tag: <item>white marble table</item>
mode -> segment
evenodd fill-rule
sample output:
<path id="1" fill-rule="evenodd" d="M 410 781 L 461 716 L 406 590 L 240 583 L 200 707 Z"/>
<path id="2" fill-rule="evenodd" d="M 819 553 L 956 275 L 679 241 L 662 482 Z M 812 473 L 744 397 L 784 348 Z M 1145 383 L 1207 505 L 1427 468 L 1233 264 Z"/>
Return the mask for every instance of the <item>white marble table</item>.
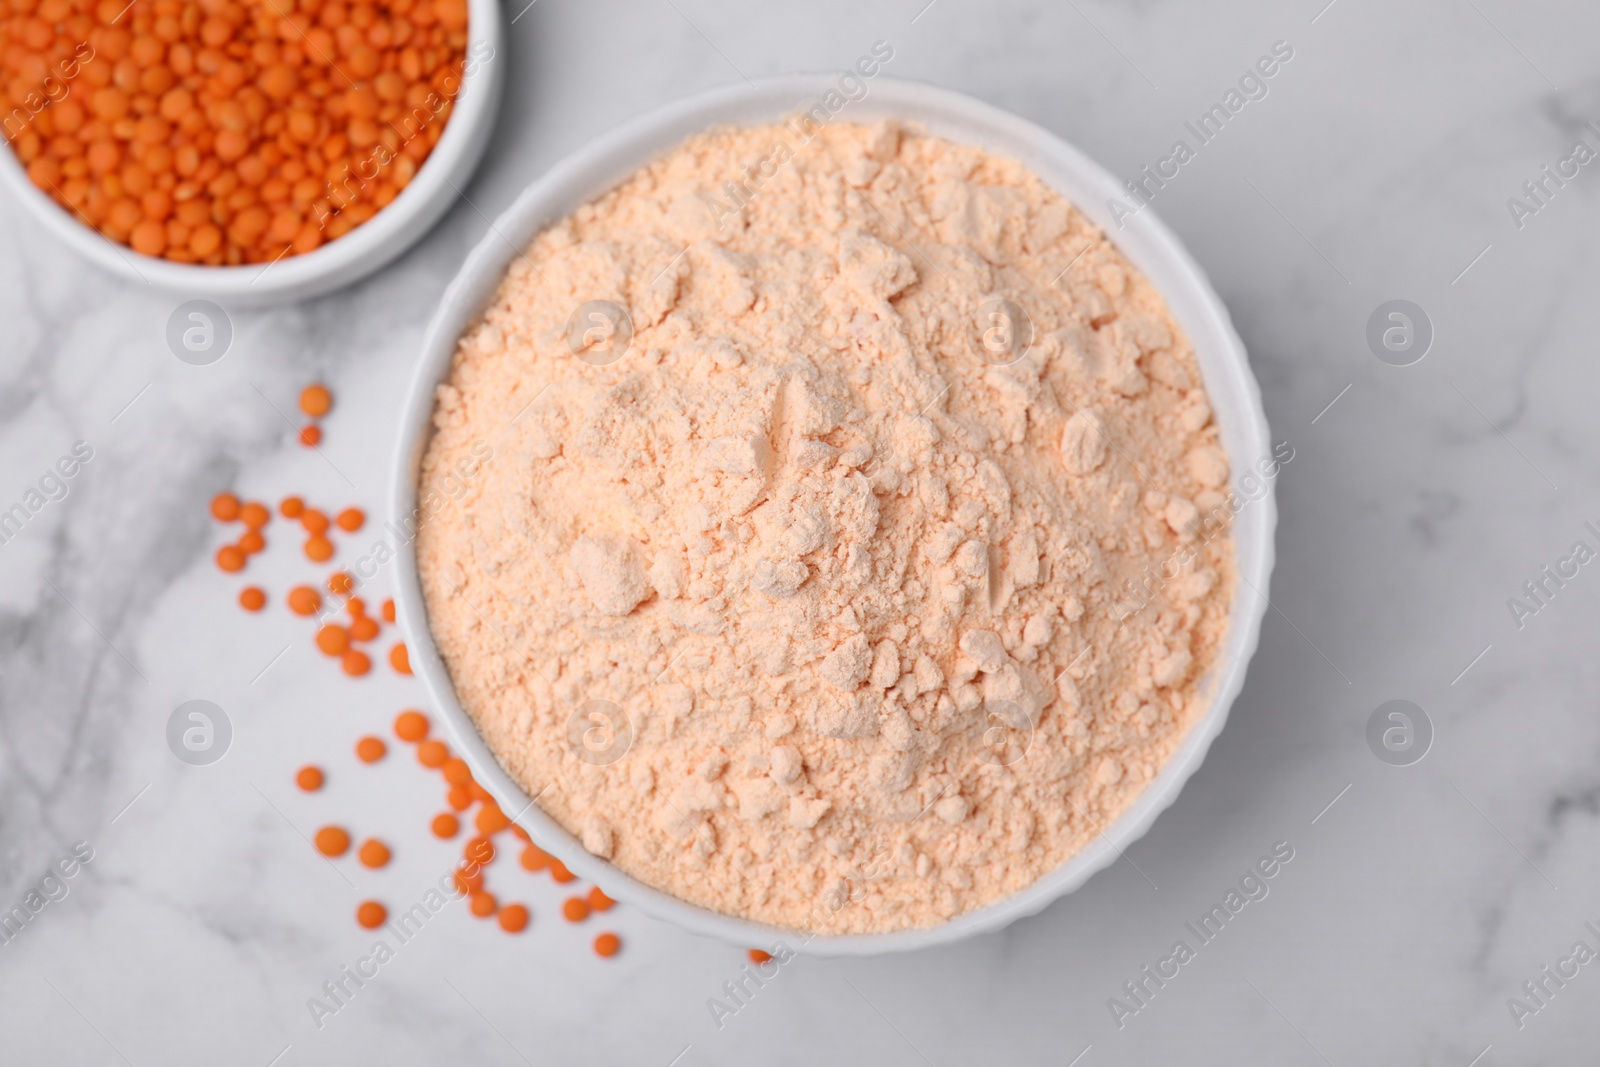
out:
<path id="1" fill-rule="evenodd" d="M 0 510 L 11 506 L 79 439 L 94 457 L 0 554 L 0 905 L 9 908 L 80 840 L 94 857 L 0 954 L 0 1062 L 156 1065 L 387 1062 L 817 1063 L 1567 1064 L 1591 1061 L 1600 1027 L 1600 964 L 1557 984 L 1545 977 L 1600 920 L 1600 718 L 1595 713 L 1600 576 L 1582 568 L 1519 626 L 1506 602 L 1600 523 L 1596 420 L 1600 178 L 1586 166 L 1517 223 L 1506 201 L 1583 141 L 1600 149 L 1599 8 L 1569 0 L 1521 5 L 1504 0 L 1074 3 L 828 0 L 779 8 L 709 0 L 537 1 L 513 25 L 508 103 L 486 165 L 442 225 L 399 263 L 358 287 L 303 306 L 235 314 L 233 351 L 209 368 L 180 364 L 163 341 L 174 299 L 113 280 L 74 259 L 11 202 L 0 207 Z M 587 951 L 596 927 L 563 924 L 547 880 L 522 894 L 537 914 L 531 931 L 513 939 L 455 910 L 407 945 L 319 1031 L 305 1001 L 373 941 L 350 920 L 357 899 L 422 889 L 455 855 L 421 831 L 440 794 L 405 755 L 360 769 L 348 745 L 422 694 L 387 671 L 353 684 L 309 648 L 296 619 L 245 616 L 209 559 L 217 540 L 204 503 L 218 489 L 379 507 L 401 390 L 431 304 L 487 223 L 525 184 L 588 137 L 662 100 L 744 76 L 842 67 L 880 38 L 896 49 L 888 72 L 958 88 L 1046 125 L 1126 176 L 1155 161 L 1278 40 L 1294 58 L 1158 195 L 1155 206 L 1211 274 L 1250 349 L 1276 435 L 1297 450 L 1280 479 L 1279 563 L 1261 649 L 1226 731 L 1175 807 L 1119 863 L 1035 919 L 943 951 L 862 961 L 796 960 L 719 1030 L 706 1008 L 743 955 L 617 909 L 626 952 L 607 963 Z M 1106 1005 L 1279 840 L 1295 850 L 1264 900 L 1251 904 L 1119 1029 Z M 197 769 L 172 758 L 162 732 L 174 707 L 197 697 L 225 706 L 237 733 L 225 762 Z M 1368 315 L 1394 297 L 1421 305 L 1437 333 L 1426 359 L 1405 368 L 1379 362 L 1364 340 Z M 1367 718 L 1391 698 L 1422 706 L 1437 735 L 1421 763 L 1390 767 L 1368 749 Z M 389 870 L 330 869 L 301 838 L 331 816 L 398 844 Z M 322 458 L 296 445 L 284 417 L 300 384 L 320 376 L 339 396 Z M 288 776 L 308 756 L 333 772 L 322 796 L 298 794 Z M 250 572 L 281 591 L 297 553 L 279 550 Z M 1532 979 L 1555 994 L 1518 1021 L 1506 1005 Z"/>

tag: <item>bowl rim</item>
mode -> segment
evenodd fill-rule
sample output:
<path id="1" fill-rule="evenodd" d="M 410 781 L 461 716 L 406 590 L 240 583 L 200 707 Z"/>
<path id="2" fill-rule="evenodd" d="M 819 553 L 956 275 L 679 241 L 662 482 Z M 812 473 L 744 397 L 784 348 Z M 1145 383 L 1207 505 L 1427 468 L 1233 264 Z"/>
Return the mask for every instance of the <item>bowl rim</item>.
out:
<path id="1" fill-rule="evenodd" d="M 829 935 L 789 929 L 702 908 L 645 884 L 584 849 L 576 838 L 545 814 L 499 763 L 458 701 L 426 620 L 412 536 L 401 536 L 416 518 L 418 465 L 431 432 L 435 387 L 450 371 L 458 338 L 488 303 L 505 269 L 539 230 L 610 188 L 684 138 L 707 127 L 778 121 L 835 88 L 834 75 L 781 76 L 715 88 L 657 108 L 596 137 L 531 183 L 491 225 L 448 287 L 428 327 L 404 408 L 391 474 L 391 529 L 397 532 L 395 594 L 413 671 L 422 679 L 456 746 L 477 776 L 533 841 L 611 896 L 657 919 L 737 945 L 770 945 L 774 939 L 815 956 L 864 956 L 947 944 L 1035 914 L 1113 862 L 1172 803 L 1221 731 L 1257 646 L 1273 563 L 1276 510 L 1273 482 L 1235 516 L 1233 530 L 1238 576 L 1225 646 L 1206 680 L 1212 691 L 1210 707 L 1190 727 L 1155 778 L 1092 842 L 1024 889 L 931 927 L 880 933 Z M 1057 135 L 1006 111 L 945 88 L 884 76 L 872 81 L 867 97 L 845 109 L 844 120 L 867 122 L 890 115 L 924 125 L 929 132 L 1016 158 L 1076 205 L 1159 290 L 1192 341 L 1235 474 L 1242 456 L 1267 456 L 1270 437 L 1259 388 L 1227 311 L 1199 266 L 1148 206 L 1117 227 L 1109 198 L 1126 198 L 1121 182 Z M 1247 598 L 1244 582 L 1258 595 Z"/>
<path id="2" fill-rule="evenodd" d="M 504 18 L 497 0 L 467 0 L 469 23 L 461 85 L 440 139 L 406 188 L 368 222 L 304 255 L 284 256 L 270 263 L 226 266 L 183 264 L 141 254 L 107 238 L 33 184 L 11 144 L 0 146 L 0 185 L 8 189 L 43 226 L 79 255 L 119 277 L 165 291 L 250 305 L 266 304 L 328 292 L 354 282 L 389 263 L 425 233 L 451 205 L 487 147 L 505 78 Z"/>

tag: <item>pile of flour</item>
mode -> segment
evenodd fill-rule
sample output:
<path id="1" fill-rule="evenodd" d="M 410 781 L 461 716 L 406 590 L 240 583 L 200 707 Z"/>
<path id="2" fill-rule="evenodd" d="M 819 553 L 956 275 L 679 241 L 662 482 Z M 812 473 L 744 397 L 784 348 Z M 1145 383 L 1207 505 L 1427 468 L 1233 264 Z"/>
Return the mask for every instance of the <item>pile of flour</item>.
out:
<path id="1" fill-rule="evenodd" d="M 1230 537 L 1198 535 L 1196 518 L 1220 505 L 1229 471 L 1191 349 L 1156 292 L 1082 215 L 1020 164 L 888 123 L 823 127 L 801 144 L 793 126 L 702 133 L 540 235 L 512 267 L 441 387 L 421 484 L 456 501 L 419 532 L 419 558 L 430 623 L 462 702 L 503 764 L 555 819 L 626 873 L 691 903 L 787 927 L 834 934 L 925 927 L 1024 888 L 1087 844 L 1145 788 L 1208 702 L 1199 685 L 1225 638 L 1235 573 Z M 1183 562 L 1148 603 L 1129 586 Z"/>

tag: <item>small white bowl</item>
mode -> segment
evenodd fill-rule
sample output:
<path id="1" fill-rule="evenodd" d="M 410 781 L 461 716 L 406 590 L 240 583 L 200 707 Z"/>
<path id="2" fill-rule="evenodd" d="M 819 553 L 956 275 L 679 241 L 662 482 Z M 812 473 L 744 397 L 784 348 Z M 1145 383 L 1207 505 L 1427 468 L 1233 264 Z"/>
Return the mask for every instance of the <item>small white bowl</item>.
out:
<path id="1" fill-rule="evenodd" d="M 1125 193 L 1113 176 L 1053 134 L 1006 112 L 945 89 L 879 77 L 869 82 L 869 96 L 844 108 L 840 121 L 870 122 L 890 116 L 921 123 L 933 134 L 1020 160 L 1092 219 L 1163 294 L 1193 344 L 1227 451 L 1237 472 L 1270 455 L 1270 439 L 1258 387 L 1225 308 L 1184 248 L 1147 207 L 1118 230 L 1106 202 Z M 597 196 L 690 135 L 717 124 L 752 125 L 781 120 L 836 87 L 830 76 L 795 76 L 715 90 L 668 105 L 604 134 L 533 183 L 497 221 L 467 259 L 430 324 L 405 409 L 391 484 L 393 529 L 408 529 L 416 506 L 419 463 L 430 436 L 435 386 L 448 375 L 457 340 L 491 298 L 509 262 L 543 227 Z M 1235 594 L 1227 643 L 1206 682 L 1213 694 L 1211 706 L 1143 794 L 1090 845 L 1022 891 L 928 929 L 876 934 L 817 936 L 803 942 L 803 951 L 824 955 L 869 955 L 949 943 L 1033 915 L 1114 861 L 1174 800 L 1221 730 L 1256 646 L 1272 567 L 1276 510 L 1269 480 L 1265 493 L 1235 516 L 1233 534 L 1241 583 Z M 400 546 L 396 597 L 414 672 L 424 680 L 458 748 L 482 782 L 543 848 L 616 899 L 689 930 L 745 946 L 770 944 L 775 935 L 802 950 L 797 933 L 704 909 L 645 885 L 594 855 L 532 802 L 519 783 L 501 767 L 456 699 L 451 680 L 429 631 L 413 543 Z"/>
<path id="2" fill-rule="evenodd" d="M 193 298 L 205 297 L 233 306 L 256 306 L 327 294 L 378 270 L 423 236 L 460 195 L 487 146 L 505 79 L 504 21 L 498 0 L 468 0 L 469 38 L 465 55 L 469 65 L 441 139 L 409 184 L 397 197 L 365 224 L 305 255 L 283 257 L 274 263 L 219 267 L 176 263 L 162 258 L 145 256 L 104 237 L 33 184 L 13 150 L 0 149 L 0 182 L 63 242 L 93 263 L 123 278 Z"/>

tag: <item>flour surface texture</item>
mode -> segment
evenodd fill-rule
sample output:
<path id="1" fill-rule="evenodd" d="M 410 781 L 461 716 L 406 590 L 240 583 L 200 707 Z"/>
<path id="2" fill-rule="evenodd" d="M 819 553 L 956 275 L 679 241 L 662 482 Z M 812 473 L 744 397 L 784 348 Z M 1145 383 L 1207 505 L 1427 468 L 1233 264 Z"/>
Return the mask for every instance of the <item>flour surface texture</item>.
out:
<path id="1" fill-rule="evenodd" d="M 589 849 L 638 879 L 697 905 L 782 926 L 833 934 L 926 927 L 1021 890 L 1086 846 L 1145 789 L 1210 701 L 1203 680 L 1224 642 L 1235 578 L 1225 499 L 1229 470 L 1191 348 L 1158 293 L 1074 207 L 1019 164 L 889 123 L 715 130 L 697 136 L 537 236 L 464 338 L 438 399 L 420 487 L 451 501 L 419 530 L 419 562 L 430 624 L 462 703 L 505 768 Z"/>

